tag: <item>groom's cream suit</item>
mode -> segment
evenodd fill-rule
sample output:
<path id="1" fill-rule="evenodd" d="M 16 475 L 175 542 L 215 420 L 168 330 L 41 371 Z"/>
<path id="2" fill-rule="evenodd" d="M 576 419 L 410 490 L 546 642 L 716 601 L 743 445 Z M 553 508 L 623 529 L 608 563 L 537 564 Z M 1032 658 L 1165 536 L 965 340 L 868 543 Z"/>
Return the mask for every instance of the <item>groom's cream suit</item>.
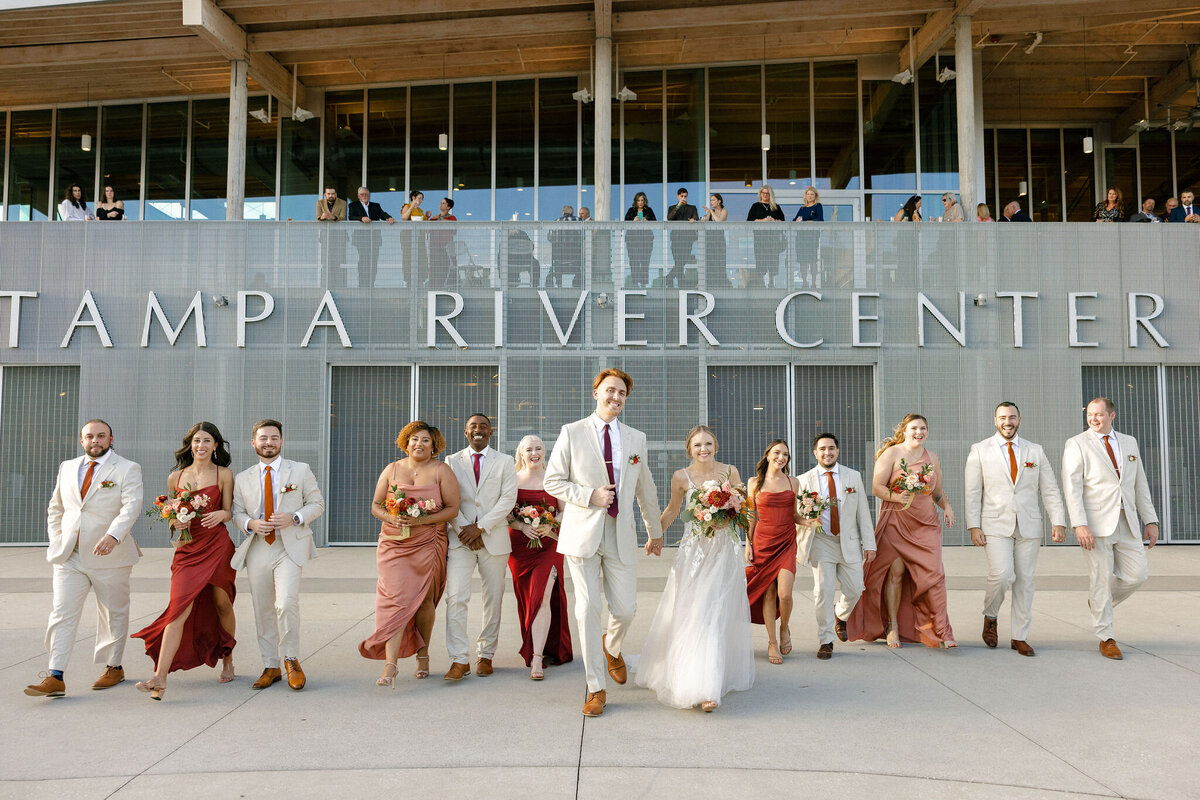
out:
<path id="1" fill-rule="evenodd" d="M 86 497 L 80 494 L 89 459 L 86 455 L 61 463 L 47 513 L 48 546 L 47 559 L 53 566 L 53 606 L 45 638 L 51 670 L 65 671 L 75 639 L 79 618 L 89 590 L 96 592 L 97 624 L 95 663 L 121 667 L 129 620 L 129 580 L 132 567 L 142 554 L 130 532 L 142 509 L 143 486 L 140 466 L 110 450 L 97 461 Z M 109 535 L 118 542 L 109 554 L 99 557 L 92 552 L 101 538 Z"/>
<path id="2" fill-rule="evenodd" d="M 467 625 L 472 576 L 477 566 L 480 574 L 483 598 L 483 626 L 476 643 L 476 658 L 494 659 L 500 626 L 505 573 L 511 547 L 507 519 L 517 501 L 518 481 L 514 459 L 488 446 L 478 453 L 469 446 L 445 458 L 458 480 L 460 491 L 459 514 L 450 524 L 446 584 L 446 642 L 451 663 L 470 664 Z M 482 548 L 473 551 L 459 540 L 458 533 L 472 522 L 482 531 Z M 474 455 L 480 455 L 479 481 L 475 480 Z"/>
<path id="3" fill-rule="evenodd" d="M 1090 605 L 1095 633 L 1101 641 L 1112 639 L 1112 608 L 1132 594 L 1147 579 L 1147 560 L 1142 540 L 1142 526 L 1158 522 L 1137 442 L 1133 437 L 1113 431 L 1106 435 L 1114 456 L 1108 456 L 1104 436 L 1089 429 L 1066 441 L 1063 458 L 1063 486 L 1071 527 L 1088 526 L 1095 538 L 1095 548 L 1083 551 L 1088 562 L 1091 586 Z"/>
<path id="4" fill-rule="evenodd" d="M 238 529 L 247 535 L 235 551 L 230 565 L 237 571 L 245 566 L 250 583 L 260 652 L 266 669 L 279 669 L 282 659 L 299 660 L 299 594 L 302 569 L 310 559 L 317 555 L 310 524 L 324 512 L 325 504 L 314 474 L 308 464 L 278 457 L 269 464 L 258 463 L 237 474 L 234 482 L 233 519 Z M 264 479 L 266 466 L 272 467 L 273 507 L 275 512 L 291 515 L 293 525 L 277 530 L 274 543 L 268 543 L 264 535 L 252 533 L 247 526 L 252 519 L 264 519 Z"/>
<path id="5" fill-rule="evenodd" d="M 1061 495 L 1049 461 L 1040 445 L 1015 435 L 1011 441 L 1017 476 L 1014 481 L 1008 451 L 1009 442 L 998 433 L 972 445 L 965 464 L 966 527 L 981 529 L 986 539 L 985 549 L 989 566 L 983 615 L 991 620 L 996 618 L 1008 587 L 1012 586 L 1011 621 L 1011 639 L 1027 641 L 1031 623 L 1035 573 L 1043 532 L 1043 524 L 1039 496 L 1053 526 L 1066 526 L 1066 516 Z"/>
<path id="6" fill-rule="evenodd" d="M 604 508 L 590 505 L 592 491 L 610 484 L 602 448 L 603 420 L 595 414 L 564 426 L 548 460 L 543 489 L 564 504 L 557 550 L 563 555 L 575 588 L 575 614 L 589 693 L 605 690 L 607 666 L 601 643 L 601 580 L 611 615 L 607 632 L 607 650 L 614 656 L 622 654 L 623 639 L 636 613 L 636 563 L 639 550 L 633 514 L 635 500 L 650 538 L 662 538 L 660 507 L 656 488 L 648 466 L 645 434 L 616 420 L 609 423 L 618 511 L 615 518 Z"/>
<path id="7" fill-rule="evenodd" d="M 816 492 L 823 500 L 829 497 L 827 472 L 833 471 L 837 494 L 840 532 L 836 536 L 831 533 L 830 511 L 826 510 L 820 520 L 823 531 L 819 533 L 807 526 L 799 526 L 797 563 L 812 567 L 814 580 L 814 598 L 819 644 L 831 644 L 835 638 L 835 620 L 846 621 L 864 590 L 863 565 L 864 551 L 876 551 L 874 526 L 861 473 L 839 463 L 828 469 L 819 465 L 799 476 L 800 492 Z"/>

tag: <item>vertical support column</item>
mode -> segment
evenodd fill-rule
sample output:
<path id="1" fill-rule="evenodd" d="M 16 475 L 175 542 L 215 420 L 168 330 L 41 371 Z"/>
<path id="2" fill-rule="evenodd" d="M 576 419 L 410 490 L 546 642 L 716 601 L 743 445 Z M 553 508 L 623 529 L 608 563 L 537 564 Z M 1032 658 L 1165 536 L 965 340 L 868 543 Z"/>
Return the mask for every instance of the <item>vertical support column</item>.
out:
<path id="1" fill-rule="evenodd" d="M 593 218 L 598 221 L 607 221 L 611 219 L 611 191 L 612 183 L 611 140 L 613 96 L 612 75 L 612 19 L 611 0 L 595 0 L 594 13 L 596 33 L 595 44 L 595 96 L 594 171 L 595 197 Z"/>
<path id="2" fill-rule="evenodd" d="M 977 166 L 979 162 L 979 152 L 977 148 L 974 68 L 975 64 L 972 43 L 972 17 L 967 14 L 955 17 L 955 55 L 957 118 L 957 134 L 960 184 L 959 195 L 964 217 L 968 220 L 973 219 L 979 195 L 977 184 Z"/>
<path id="3" fill-rule="evenodd" d="M 229 120 L 226 194 L 227 202 L 227 220 L 242 220 L 244 215 L 246 151 L 247 133 L 247 64 L 245 60 L 238 59 L 230 62 L 230 116 Z"/>

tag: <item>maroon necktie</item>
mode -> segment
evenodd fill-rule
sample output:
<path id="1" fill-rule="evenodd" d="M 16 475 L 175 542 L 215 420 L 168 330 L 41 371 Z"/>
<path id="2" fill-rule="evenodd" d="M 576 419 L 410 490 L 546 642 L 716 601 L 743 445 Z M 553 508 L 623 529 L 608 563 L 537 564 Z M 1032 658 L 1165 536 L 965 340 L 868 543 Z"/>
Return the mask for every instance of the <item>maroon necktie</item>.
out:
<path id="1" fill-rule="evenodd" d="M 1108 435 L 1104 435 L 1104 444 L 1118 478 L 1120 478 L 1120 470 L 1113 450 L 1110 443 Z"/>
<path id="2" fill-rule="evenodd" d="M 614 485 L 614 493 L 615 493 L 615 484 L 612 443 L 610 433 L 610 425 L 604 425 L 603 442 L 604 457 L 609 484 Z M 618 503 L 615 495 L 612 504 L 608 507 L 607 512 L 610 517 L 616 518 L 618 514 Z"/>
<path id="3" fill-rule="evenodd" d="M 828 496 L 831 502 L 829 507 L 830 521 L 830 533 L 835 536 L 840 534 L 840 522 L 838 506 L 838 496 L 834 476 L 832 471 L 827 471 L 828 487 Z"/>
<path id="4" fill-rule="evenodd" d="M 264 519 L 269 521 L 274 513 L 273 482 L 271 470 L 271 466 L 266 466 L 264 477 Z M 272 532 L 267 534 L 264 538 L 267 544 L 273 544 L 276 539 L 276 533 Z"/>
<path id="5" fill-rule="evenodd" d="M 1007 444 L 1010 466 L 1010 476 L 1014 485 L 1017 479 L 1018 467 L 1015 455 L 1013 443 L 1010 440 Z"/>
<path id="6" fill-rule="evenodd" d="M 98 462 L 91 459 L 80 490 L 81 497 L 85 497 L 91 485 L 94 473 Z"/>
<path id="7" fill-rule="evenodd" d="M 475 453 L 473 456 L 473 468 L 475 483 L 478 486 L 480 478 L 480 467 L 482 455 L 481 453 Z"/>

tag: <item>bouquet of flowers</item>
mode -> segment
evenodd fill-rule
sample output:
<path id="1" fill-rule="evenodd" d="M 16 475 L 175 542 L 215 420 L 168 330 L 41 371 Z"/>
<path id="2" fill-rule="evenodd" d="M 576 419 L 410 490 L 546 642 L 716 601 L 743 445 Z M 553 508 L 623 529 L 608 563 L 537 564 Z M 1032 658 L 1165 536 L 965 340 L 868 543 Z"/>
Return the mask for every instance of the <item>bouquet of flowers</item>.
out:
<path id="1" fill-rule="evenodd" d="M 432 515 L 442 508 L 433 498 L 424 498 L 410 497 L 397 485 L 389 485 L 388 494 L 380 505 L 387 514 L 394 518 L 404 517 L 413 521 Z M 403 526 L 401 535 L 397 538 L 405 539 L 411 534 L 408 526 Z"/>
<path id="2" fill-rule="evenodd" d="M 906 459 L 900 459 L 900 474 L 889 485 L 889 489 L 894 494 L 907 492 L 910 496 L 902 510 L 907 510 L 917 494 L 926 494 L 931 493 L 935 478 L 933 465 L 928 463 L 923 466 L 917 471 L 913 471 L 908 465 Z"/>
<path id="3" fill-rule="evenodd" d="M 798 508 L 802 518 L 819 520 L 822 514 L 835 502 L 829 498 L 821 498 L 818 492 L 801 492 L 798 496 Z M 812 529 L 817 533 L 824 532 L 823 525 L 819 523 Z"/>
<path id="4" fill-rule="evenodd" d="M 510 525 L 518 522 L 537 529 L 537 537 L 527 540 L 527 548 L 538 549 L 543 546 L 542 538 L 548 538 L 557 541 L 560 524 L 556 516 L 556 509 L 548 505 L 537 502 L 518 503 L 513 509 L 508 518 Z"/>
<path id="5" fill-rule="evenodd" d="M 154 502 L 154 508 L 146 512 L 147 516 L 173 521 L 189 524 L 207 508 L 210 498 L 194 488 L 190 483 L 181 488 L 177 488 L 169 495 L 159 495 Z M 178 545 L 187 544 L 194 540 L 188 527 L 178 531 Z"/>
<path id="6" fill-rule="evenodd" d="M 748 530 L 748 511 L 746 494 L 743 487 L 731 485 L 727 474 L 723 480 L 707 480 L 689 494 L 685 508 L 695 522 L 700 535 L 710 539 L 718 533 L 725 533 L 736 541 L 740 540 L 740 531 Z"/>

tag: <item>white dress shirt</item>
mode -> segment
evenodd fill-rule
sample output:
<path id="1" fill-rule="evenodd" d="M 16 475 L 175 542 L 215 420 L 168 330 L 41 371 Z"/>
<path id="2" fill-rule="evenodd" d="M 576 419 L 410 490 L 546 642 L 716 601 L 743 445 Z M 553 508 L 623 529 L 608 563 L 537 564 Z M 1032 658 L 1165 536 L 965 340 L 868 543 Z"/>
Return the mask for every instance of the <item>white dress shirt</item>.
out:
<path id="1" fill-rule="evenodd" d="M 839 464 L 835 463 L 831 469 L 818 465 L 818 488 L 820 499 L 829 499 L 828 484 L 828 473 L 832 471 L 839 503 L 844 497 L 844 491 L 840 476 Z M 826 509 L 820 516 L 820 523 L 825 532 L 830 533 L 831 522 L 830 517 L 830 510 Z"/>
<path id="2" fill-rule="evenodd" d="M 266 468 L 270 467 L 272 473 L 273 507 L 278 508 L 282 488 L 279 484 L 279 473 L 282 461 L 282 455 L 278 455 L 272 462 L 264 463 L 260 461 L 259 468 L 260 493 L 263 499 L 258 508 L 255 519 L 264 519 L 265 509 L 265 482 Z M 303 518 L 299 513 L 295 513 L 292 517 L 294 524 L 303 525 Z M 248 519 L 246 525 L 246 533 L 253 535 L 249 527 L 250 519 Z"/>
<path id="3" fill-rule="evenodd" d="M 1014 435 L 1011 440 L 1007 440 L 998 432 L 993 437 L 1000 449 L 1004 465 L 1010 467 L 1008 443 L 1011 441 L 1013 448 L 1013 454 L 1020 466 L 1020 441 L 1018 436 Z"/>
<path id="4" fill-rule="evenodd" d="M 481 451 L 476 451 L 472 448 L 468 448 L 470 451 L 469 457 L 471 462 L 472 470 L 474 469 L 475 456 L 479 454 L 479 465 L 480 475 L 482 476 L 483 470 L 491 451 L 490 444 Z"/>
<path id="5" fill-rule="evenodd" d="M 86 473 L 89 463 L 94 460 L 97 465 L 93 477 L 108 461 L 112 451 L 110 449 L 98 458 L 94 459 L 86 455 L 79 468 L 77 477 L 79 486 L 81 490 Z"/>
<path id="6" fill-rule="evenodd" d="M 612 453 L 613 480 L 615 485 L 619 485 L 622 462 L 622 454 L 620 430 L 616 418 L 611 422 L 606 422 L 594 413 L 590 418 L 595 429 L 601 454 L 604 454 L 604 428 L 607 424 L 610 428 L 610 437 Z"/>
<path id="7" fill-rule="evenodd" d="M 81 207 L 77 207 L 71 201 L 64 199 L 60 204 L 58 208 L 60 216 L 63 221 L 84 221 L 88 220 L 90 214 L 86 203 L 81 203 Z"/>

